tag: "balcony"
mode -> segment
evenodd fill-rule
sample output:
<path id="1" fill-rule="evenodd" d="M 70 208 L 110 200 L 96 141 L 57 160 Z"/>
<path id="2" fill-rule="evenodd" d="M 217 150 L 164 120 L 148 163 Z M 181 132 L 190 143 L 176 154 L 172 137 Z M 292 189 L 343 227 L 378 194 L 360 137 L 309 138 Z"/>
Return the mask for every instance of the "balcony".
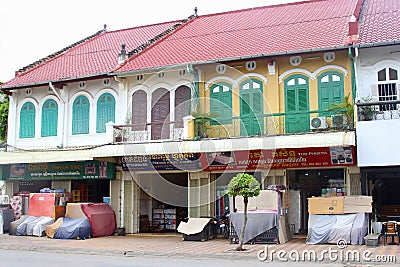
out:
<path id="1" fill-rule="evenodd" d="M 399 157 L 396 156 L 400 148 L 400 141 L 398 141 L 398 132 L 400 132 L 400 100 L 392 100 L 389 101 L 357 103 L 357 144 L 358 164 L 360 167 L 381 166 L 395 166 L 400 164 Z"/>
<path id="2" fill-rule="evenodd" d="M 361 103 L 357 103 L 357 122 L 365 121 L 386 120 L 400 119 L 400 100 L 393 100 L 389 101 L 369 102 Z"/>
<path id="3" fill-rule="evenodd" d="M 317 133 L 325 132 L 350 131 L 354 130 L 353 124 L 353 120 L 344 115 L 341 110 L 329 111 L 313 111 L 290 113 L 281 113 L 247 116 L 237 116 L 229 118 L 191 118 L 183 123 L 172 122 L 164 123 L 149 123 L 145 125 L 113 125 L 113 137 L 114 143 L 128 143 L 147 142 L 161 140 L 165 141 L 210 138 L 225 138 L 236 137 L 267 136 L 288 135 L 318 132 Z"/>
<path id="4" fill-rule="evenodd" d="M 147 142 L 153 140 L 180 140 L 184 138 L 184 129 L 181 122 L 170 122 L 166 123 L 149 123 L 145 125 L 135 125 L 131 124 L 127 125 L 113 125 L 113 139 L 115 143 L 126 142 L 132 143 L 143 142 Z"/>

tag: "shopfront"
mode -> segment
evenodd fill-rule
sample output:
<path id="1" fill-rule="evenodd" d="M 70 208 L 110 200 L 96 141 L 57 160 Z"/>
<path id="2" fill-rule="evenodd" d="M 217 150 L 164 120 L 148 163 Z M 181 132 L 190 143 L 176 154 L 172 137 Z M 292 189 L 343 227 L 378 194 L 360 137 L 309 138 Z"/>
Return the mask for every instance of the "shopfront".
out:
<path id="1" fill-rule="evenodd" d="M 136 225 L 135 220 L 137 220 L 137 230 L 134 226 L 132 231 L 158 231 L 154 226 L 157 221 L 163 221 L 162 230 L 175 230 L 182 218 L 207 216 L 218 217 L 229 211 L 229 199 L 226 194 L 229 181 L 237 174 L 243 172 L 252 174 L 260 183 L 265 190 L 270 185 L 284 185 L 288 190 L 282 196 L 281 214 L 293 213 L 297 232 L 307 229 L 307 197 L 316 196 L 328 196 L 353 194 L 361 189 L 359 170 L 356 166 L 354 146 L 345 147 L 333 147 L 301 148 L 269 150 L 254 150 L 164 154 L 158 155 L 141 155 L 120 157 L 125 177 L 130 177 L 137 188 L 131 210 L 125 211 L 135 214 L 132 224 Z M 290 195 L 293 191 L 300 196 L 291 200 Z M 173 221 L 168 221 L 166 217 L 171 217 Z M 167 229 L 165 225 L 172 225 Z M 165 219 L 158 220 L 160 216 Z M 167 213 L 175 213 L 175 216 Z"/>
<path id="2" fill-rule="evenodd" d="M 20 194 L 38 193 L 42 190 L 51 189 L 63 190 L 66 194 L 67 201 L 74 202 L 102 202 L 104 197 L 110 197 L 110 180 L 115 179 L 116 172 L 114 163 L 104 161 L 92 160 L 93 161 L 73 162 L 28 163 L 12 164 L 2 166 L 2 180 L 6 182 L 7 194 L 11 195 Z"/>

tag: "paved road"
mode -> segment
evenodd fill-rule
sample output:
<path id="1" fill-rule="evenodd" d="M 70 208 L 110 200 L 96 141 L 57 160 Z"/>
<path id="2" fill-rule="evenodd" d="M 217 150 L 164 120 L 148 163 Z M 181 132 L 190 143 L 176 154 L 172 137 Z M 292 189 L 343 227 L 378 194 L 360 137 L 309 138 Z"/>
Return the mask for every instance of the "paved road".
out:
<path id="1" fill-rule="evenodd" d="M 310 266 L 315 267 L 323 266 L 327 267 L 334 266 L 343 266 L 343 264 L 294 263 L 277 263 L 261 262 L 256 260 L 249 262 L 249 261 L 226 259 L 207 259 L 175 257 L 135 256 L 113 255 L 109 256 L 105 255 L 93 255 L 73 254 L 61 253 L 30 251 L 0 250 L 0 266 L 19 266 L 42 267 L 68 267 L 72 266 L 99 267 L 123 267 L 127 266 L 134 267 L 171 267 L 182 266 L 187 267 L 191 266 L 198 267 L 202 266 L 209 267 L 226 267 L 279 266 L 290 266 L 303 267 Z"/>

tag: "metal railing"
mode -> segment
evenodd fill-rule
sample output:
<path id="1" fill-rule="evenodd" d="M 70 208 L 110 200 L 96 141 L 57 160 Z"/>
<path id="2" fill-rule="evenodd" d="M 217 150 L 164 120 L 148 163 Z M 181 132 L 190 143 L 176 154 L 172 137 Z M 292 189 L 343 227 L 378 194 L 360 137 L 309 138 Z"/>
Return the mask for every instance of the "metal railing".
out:
<path id="1" fill-rule="evenodd" d="M 311 132 L 354 130 L 353 114 L 345 114 L 344 110 L 326 111 L 315 110 L 315 111 L 283 113 L 265 114 L 251 117 L 247 116 L 237 116 L 229 118 L 212 118 L 195 120 L 195 135 L 200 137 L 217 138 L 227 138 L 235 136 L 267 136 L 304 133 Z M 316 119 L 318 123 L 314 125 L 312 119 Z"/>
<path id="2" fill-rule="evenodd" d="M 354 124 L 352 119 L 348 119 L 343 110 L 327 111 L 314 110 L 302 112 L 284 113 L 265 114 L 253 116 L 236 116 L 228 118 L 194 118 L 194 131 L 195 139 L 206 138 L 224 138 L 244 136 L 268 136 L 314 132 L 322 132 L 350 130 L 354 130 Z M 154 140 L 182 140 L 185 135 L 182 122 L 167 122 L 165 123 L 150 123 L 139 125 L 132 124 L 126 125 L 113 125 L 114 142 L 146 142 Z M 312 120 L 316 119 L 317 123 L 314 126 Z"/>
<path id="3" fill-rule="evenodd" d="M 357 103 L 357 120 L 360 121 L 386 120 L 400 119 L 400 100 L 391 100 L 389 101 L 377 101 L 371 102 Z"/>
<path id="4" fill-rule="evenodd" d="M 115 125 L 113 126 L 113 130 L 114 142 L 145 142 L 153 140 L 179 140 L 183 138 L 184 131 L 183 130 L 183 126 L 181 122 L 166 122 L 164 123 L 157 123 L 137 124 Z"/>

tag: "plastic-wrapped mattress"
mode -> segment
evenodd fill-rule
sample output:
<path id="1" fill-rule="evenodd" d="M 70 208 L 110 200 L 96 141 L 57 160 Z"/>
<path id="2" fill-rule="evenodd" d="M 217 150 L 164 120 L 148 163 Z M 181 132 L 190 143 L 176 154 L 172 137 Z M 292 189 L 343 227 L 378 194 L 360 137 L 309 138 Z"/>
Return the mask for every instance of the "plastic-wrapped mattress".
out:
<path id="1" fill-rule="evenodd" d="M 50 217 L 41 217 L 43 218 L 39 221 L 37 223 L 33 228 L 32 231 L 32 235 L 37 236 L 44 236 L 45 232 L 47 226 L 52 224 L 54 223 L 54 219 Z"/>
<path id="2" fill-rule="evenodd" d="M 29 216 L 19 225 L 18 226 L 16 230 L 16 235 L 19 236 L 26 235 L 27 233 L 27 228 L 28 224 L 38 219 L 38 217 L 33 216 Z"/>
<path id="3" fill-rule="evenodd" d="M 33 230 L 36 225 L 42 220 L 47 217 L 45 216 L 39 216 L 41 217 L 37 217 L 35 220 L 28 222 L 30 223 L 27 223 L 26 231 L 26 235 L 33 235 Z"/>
<path id="4" fill-rule="evenodd" d="M 27 215 L 21 215 L 21 217 L 17 220 L 14 221 L 10 223 L 9 235 L 16 235 L 17 229 L 17 227 L 25 221 L 29 216 Z"/>

